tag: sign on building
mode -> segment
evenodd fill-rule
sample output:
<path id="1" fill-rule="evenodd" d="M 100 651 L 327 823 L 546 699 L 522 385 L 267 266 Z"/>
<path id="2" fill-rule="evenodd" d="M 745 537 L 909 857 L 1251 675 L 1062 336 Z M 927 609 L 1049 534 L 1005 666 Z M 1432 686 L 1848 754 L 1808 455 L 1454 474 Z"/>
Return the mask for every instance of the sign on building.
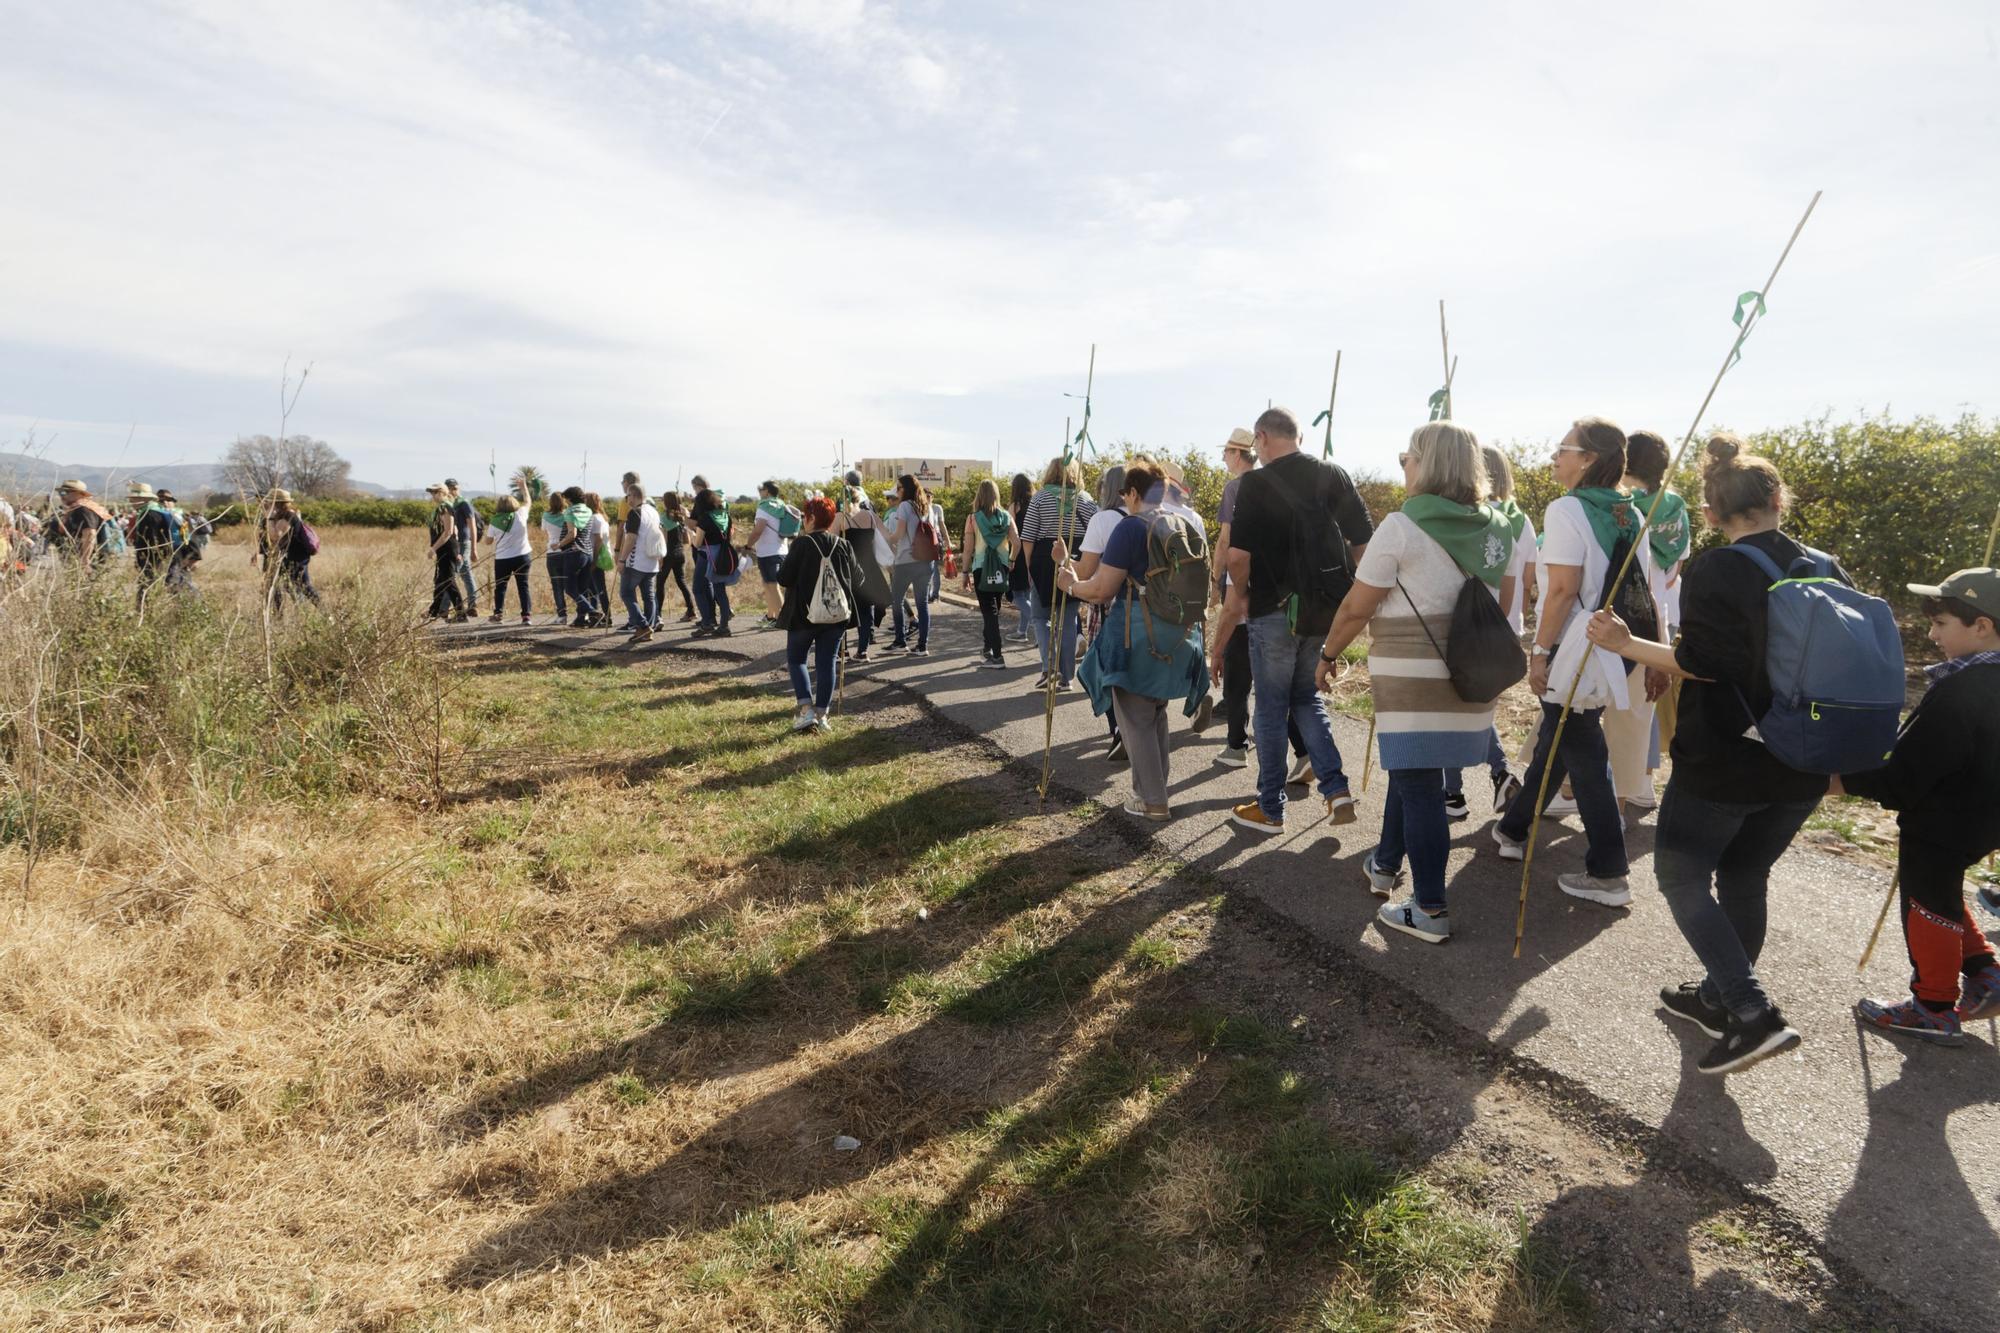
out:
<path id="1" fill-rule="evenodd" d="M 892 483 L 904 473 L 912 474 L 927 488 L 952 485 L 975 474 L 993 474 L 994 464 L 988 460 L 922 458 L 863 459 L 856 465 L 868 484 Z"/>

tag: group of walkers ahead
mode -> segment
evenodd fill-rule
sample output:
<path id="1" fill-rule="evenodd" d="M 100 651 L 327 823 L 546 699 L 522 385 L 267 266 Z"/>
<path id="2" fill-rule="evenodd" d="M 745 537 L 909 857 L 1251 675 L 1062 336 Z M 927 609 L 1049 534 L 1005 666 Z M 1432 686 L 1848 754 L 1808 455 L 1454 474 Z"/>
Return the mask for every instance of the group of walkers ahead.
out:
<path id="1" fill-rule="evenodd" d="M 129 554 L 136 577 L 138 606 L 143 610 L 152 591 L 163 585 L 179 595 L 194 592 L 193 569 L 203 559 L 213 531 L 206 514 L 182 508 L 172 491 L 135 481 L 127 489 L 127 511 L 118 514 L 97 499 L 81 478 L 59 482 L 50 512 L 43 516 L 0 499 L 0 553 L 9 569 L 24 569 L 39 563 L 63 564 L 94 572 Z"/>

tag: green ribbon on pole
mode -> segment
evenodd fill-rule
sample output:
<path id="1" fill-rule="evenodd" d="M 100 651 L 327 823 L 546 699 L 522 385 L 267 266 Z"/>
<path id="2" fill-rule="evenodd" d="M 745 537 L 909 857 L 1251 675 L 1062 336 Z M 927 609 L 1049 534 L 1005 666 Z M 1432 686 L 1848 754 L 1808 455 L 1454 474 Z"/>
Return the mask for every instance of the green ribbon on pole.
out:
<path id="1" fill-rule="evenodd" d="M 1429 411 L 1429 420 L 1434 421 L 1450 419 L 1450 393 L 1448 387 L 1442 387 L 1431 395 L 1428 401 Z"/>
<path id="2" fill-rule="evenodd" d="M 1091 409 L 1090 399 L 1086 395 L 1082 424 L 1070 446 L 1065 450 L 1065 463 L 1070 462 L 1075 455 L 1075 449 L 1081 448 L 1083 457 L 1087 459 L 1095 457 L 1094 441 L 1090 437 L 1088 431 Z"/>
<path id="3" fill-rule="evenodd" d="M 1755 290 L 1742 292 L 1738 297 L 1732 318 L 1734 323 L 1743 331 L 1738 339 L 1729 363 L 1732 368 L 1742 358 L 1740 349 L 1750 330 L 1746 325 L 1746 312 L 1754 305 L 1755 317 L 1761 318 L 1767 311 L 1762 293 Z"/>

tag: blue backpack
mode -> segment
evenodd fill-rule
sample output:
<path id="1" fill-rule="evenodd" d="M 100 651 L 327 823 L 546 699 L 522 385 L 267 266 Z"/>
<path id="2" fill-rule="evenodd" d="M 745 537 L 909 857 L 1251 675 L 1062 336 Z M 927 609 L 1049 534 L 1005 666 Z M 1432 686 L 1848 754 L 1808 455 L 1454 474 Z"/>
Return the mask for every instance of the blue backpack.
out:
<path id="1" fill-rule="evenodd" d="M 1769 711 L 1754 721 L 1768 751 L 1788 767 L 1815 775 L 1865 771 L 1884 767 L 1894 742 L 1905 697 L 1905 664 L 1898 628 L 1888 603 L 1850 587 L 1834 576 L 1834 561 L 1810 548 L 1784 572 L 1763 552 L 1741 541 L 1728 547 L 1750 558 L 1768 578 L 1766 668 L 1774 699 Z"/>

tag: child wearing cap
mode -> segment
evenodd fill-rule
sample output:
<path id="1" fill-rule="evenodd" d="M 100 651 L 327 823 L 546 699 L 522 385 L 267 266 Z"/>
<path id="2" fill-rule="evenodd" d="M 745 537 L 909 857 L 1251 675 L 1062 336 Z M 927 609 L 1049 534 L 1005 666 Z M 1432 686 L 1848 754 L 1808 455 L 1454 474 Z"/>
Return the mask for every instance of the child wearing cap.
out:
<path id="1" fill-rule="evenodd" d="M 2000 846 L 2000 628 L 2000 569 L 1963 569 L 1936 586 L 1909 584 L 1930 620 L 1929 636 L 1947 659 L 1926 669 L 1930 685 L 1903 725 L 1885 768 L 1835 778 L 1833 789 L 1868 798 L 1899 812 L 1898 868 L 1905 939 L 1914 972 L 1911 998 L 1897 1002 L 1861 999 L 1856 1010 L 1872 1026 L 1945 1043 L 1962 1042 L 1961 1021 L 2000 1015 L 2000 971 L 1993 950 L 1967 912 L 1963 894 L 1964 872 Z"/>

